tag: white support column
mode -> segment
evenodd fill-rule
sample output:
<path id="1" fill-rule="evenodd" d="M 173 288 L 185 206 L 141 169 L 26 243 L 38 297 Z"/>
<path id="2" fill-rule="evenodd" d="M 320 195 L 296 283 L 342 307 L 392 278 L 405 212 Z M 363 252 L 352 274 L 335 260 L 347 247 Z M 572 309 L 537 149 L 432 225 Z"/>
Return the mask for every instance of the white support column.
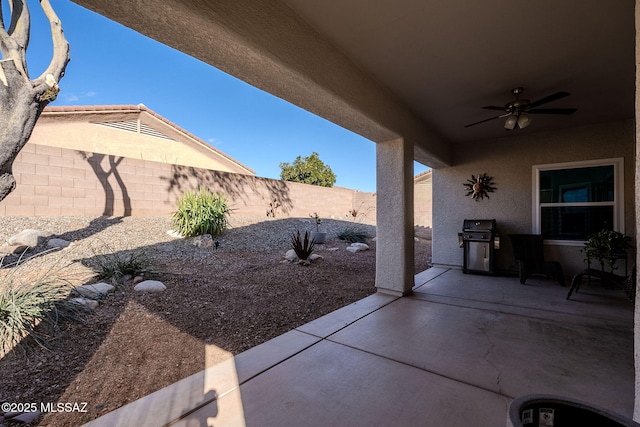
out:
<path id="1" fill-rule="evenodd" d="M 414 213 L 413 196 L 413 145 L 402 139 L 398 139 L 376 144 L 377 190 L 377 203 L 376 286 L 379 292 L 402 296 L 411 293 L 414 283 L 414 230 L 413 217 Z"/>

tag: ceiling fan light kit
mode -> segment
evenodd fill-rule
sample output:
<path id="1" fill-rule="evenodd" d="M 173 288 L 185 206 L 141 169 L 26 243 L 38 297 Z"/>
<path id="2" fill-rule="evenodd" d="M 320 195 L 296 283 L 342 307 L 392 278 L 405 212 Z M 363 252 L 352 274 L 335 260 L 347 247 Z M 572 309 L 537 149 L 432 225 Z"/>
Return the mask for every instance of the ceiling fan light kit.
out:
<path id="1" fill-rule="evenodd" d="M 531 120 L 530 117 L 527 113 L 519 113 L 517 114 L 511 114 L 508 116 L 504 126 L 508 130 L 512 130 L 516 128 L 516 127 L 522 129 L 530 125 Z"/>
<path id="2" fill-rule="evenodd" d="M 504 126 L 507 130 L 513 130 L 517 124 L 517 117 L 514 115 L 509 115 L 506 120 Z"/>
<path id="3" fill-rule="evenodd" d="M 531 120 L 529 115 L 528 114 L 523 112 L 519 114 L 517 121 L 518 127 L 522 129 L 526 127 L 530 124 Z"/>
<path id="4" fill-rule="evenodd" d="M 517 87 L 512 90 L 512 94 L 515 96 L 515 100 L 507 104 L 503 107 L 495 106 L 486 106 L 481 108 L 485 109 L 501 111 L 505 112 L 497 116 L 464 126 L 469 127 L 499 118 L 506 118 L 504 126 L 506 130 L 522 129 L 527 127 L 531 122 L 530 114 L 558 114 L 567 115 L 575 113 L 578 110 L 574 108 L 548 108 L 540 109 L 536 107 L 565 97 L 571 95 L 567 92 L 558 92 L 533 102 L 526 99 L 519 99 L 520 94 L 525 90 L 521 87 Z"/>

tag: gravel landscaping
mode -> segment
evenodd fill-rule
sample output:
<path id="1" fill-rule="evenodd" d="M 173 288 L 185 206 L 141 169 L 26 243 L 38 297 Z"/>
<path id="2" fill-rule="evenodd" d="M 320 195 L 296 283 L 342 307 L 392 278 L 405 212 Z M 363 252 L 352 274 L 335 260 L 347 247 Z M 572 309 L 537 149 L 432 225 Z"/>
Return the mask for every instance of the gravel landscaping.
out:
<path id="1" fill-rule="evenodd" d="M 169 218 L 79 218 L 0 218 L 0 244 L 24 229 L 38 229 L 53 237 L 73 242 L 69 247 L 28 258 L 46 250 L 46 239 L 36 248 L 26 253 L 21 267 L 0 269 L 0 274 L 25 274 L 57 268 L 78 285 L 96 282 L 92 268 L 109 254 L 139 254 L 149 266 L 143 278 L 161 281 L 167 290 L 157 293 L 134 291 L 134 277 L 126 277 L 114 284 L 115 290 L 98 299 L 98 306 L 84 317 L 84 322 L 64 323 L 46 350 L 28 341 L 0 360 L 0 402 L 87 402 L 87 412 L 47 414 L 40 418 L 40 426 L 77 426 L 232 356 L 375 292 L 375 240 L 368 238 L 369 251 L 353 253 L 346 250 L 348 243 L 337 239 L 336 234 L 355 223 L 344 220 L 323 220 L 322 227 L 327 233 L 327 243 L 317 246 L 315 253 L 324 257 L 308 266 L 283 261 L 291 231 L 315 229 L 310 218 L 232 218 L 231 227 L 218 241 L 218 247 L 196 247 L 193 240 L 169 236 Z M 416 243 L 416 272 L 428 268 L 431 257 L 431 240 L 418 239 Z M 371 236 L 375 236 L 375 225 L 355 224 Z M 5 266 L 17 261 L 18 255 L 7 255 L 3 262 Z"/>

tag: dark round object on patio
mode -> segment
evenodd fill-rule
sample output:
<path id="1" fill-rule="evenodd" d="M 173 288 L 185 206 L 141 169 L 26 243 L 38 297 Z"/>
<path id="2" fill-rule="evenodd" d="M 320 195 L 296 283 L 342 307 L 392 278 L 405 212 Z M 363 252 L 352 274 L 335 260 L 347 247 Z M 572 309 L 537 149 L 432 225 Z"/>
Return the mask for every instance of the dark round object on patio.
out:
<path id="1" fill-rule="evenodd" d="M 550 395 L 539 395 L 534 394 L 521 397 L 512 401 L 509 407 L 507 418 L 507 427 L 534 427 L 542 426 L 565 427 L 581 426 L 606 427 L 640 427 L 639 424 L 630 419 L 597 406 L 581 401 L 560 396 Z"/>

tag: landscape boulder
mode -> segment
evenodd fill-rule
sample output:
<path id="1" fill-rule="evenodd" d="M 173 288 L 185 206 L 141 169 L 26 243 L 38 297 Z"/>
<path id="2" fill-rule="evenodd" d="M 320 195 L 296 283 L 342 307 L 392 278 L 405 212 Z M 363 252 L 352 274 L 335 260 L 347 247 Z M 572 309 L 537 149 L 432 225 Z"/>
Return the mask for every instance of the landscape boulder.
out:
<path id="1" fill-rule="evenodd" d="M 311 254 L 307 260 L 299 260 L 294 250 L 290 248 L 286 253 L 282 262 L 288 262 L 293 263 L 297 262 L 303 265 L 308 265 L 313 262 L 325 260 L 323 256 L 318 254 Z"/>
<path id="2" fill-rule="evenodd" d="M 214 244 L 213 237 L 209 234 L 203 234 L 205 235 L 198 236 L 193 239 L 192 244 L 197 247 L 200 248 L 209 248 L 213 246 Z"/>
<path id="3" fill-rule="evenodd" d="M 139 292 L 161 292 L 166 290 L 166 286 L 162 282 L 154 280 L 146 280 L 139 283 L 134 287 L 134 291 Z"/>
<path id="4" fill-rule="evenodd" d="M 167 233 L 170 236 L 176 238 L 181 238 L 183 237 L 181 233 L 179 231 L 173 230 L 168 230 Z"/>
<path id="5" fill-rule="evenodd" d="M 311 254 L 308 259 L 310 262 L 323 261 L 324 259 L 325 258 L 321 255 L 317 254 Z"/>
<path id="6" fill-rule="evenodd" d="M 294 250 L 293 249 L 289 249 L 286 253 L 284 257 L 285 259 L 286 260 L 290 262 L 294 262 L 298 261 L 298 258 Z"/>
<path id="7" fill-rule="evenodd" d="M 353 243 L 345 249 L 350 252 L 355 253 L 368 250 L 369 248 L 370 247 L 366 244 L 362 243 Z"/>
<path id="8" fill-rule="evenodd" d="M 75 298 L 71 299 L 71 302 L 75 304 L 81 305 L 88 308 L 92 309 L 96 309 L 99 305 L 98 301 L 87 298 L 81 297 L 79 298 Z"/>
<path id="9" fill-rule="evenodd" d="M 24 245 L 32 248 L 38 246 L 38 244 L 42 243 L 47 235 L 43 232 L 39 230 L 27 229 L 9 238 L 7 242 L 9 246 L 20 245 Z"/>
<path id="10" fill-rule="evenodd" d="M 115 286 L 104 282 L 88 285 L 83 285 L 75 288 L 75 291 L 83 297 L 88 298 L 98 298 L 107 294 L 115 289 Z"/>
<path id="11" fill-rule="evenodd" d="M 72 244 L 71 243 L 71 242 L 58 238 L 55 238 L 48 240 L 47 245 L 50 248 L 65 248 Z"/>
<path id="12" fill-rule="evenodd" d="M 9 246 L 5 245 L 6 246 L 0 246 L 0 255 L 6 255 L 21 254 L 27 250 L 29 246 L 23 245 L 13 245 Z"/>

